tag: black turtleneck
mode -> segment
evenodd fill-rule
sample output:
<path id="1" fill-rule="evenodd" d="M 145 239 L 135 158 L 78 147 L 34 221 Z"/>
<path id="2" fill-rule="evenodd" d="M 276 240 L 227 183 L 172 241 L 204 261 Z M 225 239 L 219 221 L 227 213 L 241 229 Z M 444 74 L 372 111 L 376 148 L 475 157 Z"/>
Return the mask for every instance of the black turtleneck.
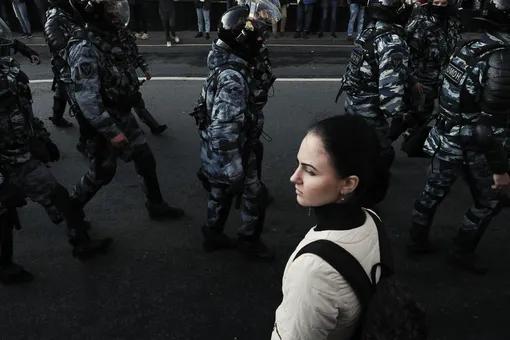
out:
<path id="1" fill-rule="evenodd" d="M 346 202 L 344 203 L 334 203 L 315 208 L 314 210 L 317 220 L 317 225 L 314 231 L 335 230 L 350 230 L 362 226 L 366 220 L 366 215 L 363 209 L 359 205 L 352 203 Z"/>

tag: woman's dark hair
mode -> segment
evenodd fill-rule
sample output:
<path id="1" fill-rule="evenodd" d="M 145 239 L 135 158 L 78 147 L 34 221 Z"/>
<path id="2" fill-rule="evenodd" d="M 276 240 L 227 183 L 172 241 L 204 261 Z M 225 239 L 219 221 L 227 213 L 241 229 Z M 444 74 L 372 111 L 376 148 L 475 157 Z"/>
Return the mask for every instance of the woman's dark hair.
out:
<path id="1" fill-rule="evenodd" d="M 375 130 L 360 117 L 343 115 L 330 117 L 316 122 L 309 128 L 308 133 L 312 133 L 320 138 L 336 172 L 341 179 L 354 175 L 359 178 L 359 183 L 350 200 L 365 207 L 372 207 L 383 200 L 387 193 L 390 177 L 390 172 L 381 154 L 381 147 Z"/>

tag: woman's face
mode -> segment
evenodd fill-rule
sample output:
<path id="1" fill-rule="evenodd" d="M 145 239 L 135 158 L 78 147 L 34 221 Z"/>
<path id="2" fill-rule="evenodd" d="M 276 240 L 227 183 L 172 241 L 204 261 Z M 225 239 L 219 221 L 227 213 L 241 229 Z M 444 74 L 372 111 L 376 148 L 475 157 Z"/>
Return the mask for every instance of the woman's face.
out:
<path id="1" fill-rule="evenodd" d="M 342 201 L 345 194 L 352 193 L 357 185 L 358 179 L 355 175 L 344 179 L 339 178 L 326 151 L 320 138 L 313 133 L 309 133 L 302 141 L 297 157 L 298 162 L 298 166 L 290 180 L 295 186 L 298 203 L 302 206 L 315 207 Z"/>

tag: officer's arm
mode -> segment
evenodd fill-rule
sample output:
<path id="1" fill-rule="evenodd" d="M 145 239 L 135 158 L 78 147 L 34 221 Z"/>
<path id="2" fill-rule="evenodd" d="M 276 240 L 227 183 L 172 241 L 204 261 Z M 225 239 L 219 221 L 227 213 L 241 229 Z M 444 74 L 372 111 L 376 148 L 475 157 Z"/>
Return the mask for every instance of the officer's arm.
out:
<path id="1" fill-rule="evenodd" d="M 33 50 L 22 42 L 16 39 L 15 38 L 12 47 L 13 51 L 14 49 L 14 53 L 20 52 L 23 56 L 30 59 L 32 55 L 33 56 L 39 56 L 38 53 Z"/>
<path id="2" fill-rule="evenodd" d="M 63 31 L 59 26 L 59 23 L 55 16 L 50 16 L 46 22 L 44 26 L 44 34 L 46 41 L 51 53 L 57 53 L 63 49 L 67 46 L 67 40 Z"/>
<path id="3" fill-rule="evenodd" d="M 147 72 L 149 70 L 149 66 L 147 62 L 144 57 L 140 56 L 142 55 L 137 55 L 137 64 L 140 69 L 144 72 Z"/>
<path id="4" fill-rule="evenodd" d="M 90 45 L 77 44 L 72 47 L 69 53 L 69 63 L 71 71 L 71 78 L 74 84 L 75 92 L 75 100 L 88 123 L 95 129 L 109 139 L 113 138 L 122 132 L 116 124 L 103 105 L 100 92 L 101 84 L 99 74 L 99 57 Z"/>
<path id="5" fill-rule="evenodd" d="M 409 58 L 409 85 L 413 86 L 418 82 L 414 75 L 418 68 L 420 60 L 420 56 L 423 56 L 425 52 L 423 48 L 423 40 L 426 32 L 420 24 L 423 20 L 422 16 L 418 16 L 411 21 L 406 27 L 406 35 L 410 53 Z"/>
<path id="6" fill-rule="evenodd" d="M 218 77 L 218 82 L 217 89 L 211 114 L 211 122 L 207 131 L 209 139 L 211 151 L 215 154 L 215 157 L 224 164 L 224 172 L 225 179 L 231 183 L 242 179 L 243 175 L 243 169 L 241 153 L 242 133 L 243 125 L 248 98 L 248 88 L 241 74 L 233 70 L 224 70 Z"/>
<path id="7" fill-rule="evenodd" d="M 380 109 L 385 117 L 393 117 L 405 115 L 407 112 L 404 102 L 404 92 L 408 74 L 409 53 L 406 42 L 394 35 L 393 34 L 391 41 L 387 42 L 379 42 L 377 45 L 379 57 L 379 93 Z"/>

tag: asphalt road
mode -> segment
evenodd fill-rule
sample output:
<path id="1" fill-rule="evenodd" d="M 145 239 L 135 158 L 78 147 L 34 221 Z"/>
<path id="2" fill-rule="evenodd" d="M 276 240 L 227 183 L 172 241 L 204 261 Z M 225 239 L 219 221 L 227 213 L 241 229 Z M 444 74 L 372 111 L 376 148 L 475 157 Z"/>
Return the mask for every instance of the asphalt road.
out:
<path id="1" fill-rule="evenodd" d="M 198 140 L 193 119 L 186 114 L 192 108 L 200 89 L 202 81 L 150 81 L 142 89 L 149 109 L 162 122 L 169 124 L 169 130 L 161 137 L 146 136 L 156 156 L 162 189 L 168 202 L 185 208 L 187 216 L 179 222 L 157 223 L 149 220 L 144 207 L 144 199 L 132 164 L 119 163 L 116 179 L 95 197 L 86 208 L 87 217 L 93 222 L 93 234 L 114 236 L 115 242 L 110 254 L 85 264 L 73 259 L 63 226 L 53 226 L 42 208 L 31 203 L 20 212 L 24 229 L 16 233 L 16 260 L 36 275 L 36 280 L 28 285 L 17 287 L 0 286 L 0 336 L 1 340 L 92 339 L 117 339 L 254 340 L 269 339 L 274 319 L 274 312 L 281 299 L 281 279 L 288 256 L 314 222 L 307 209 L 298 206 L 289 179 L 295 167 L 297 150 L 307 127 L 316 119 L 343 112 L 342 105 L 333 103 L 338 85 L 334 82 L 278 82 L 266 110 L 266 131 L 274 140 L 267 142 L 263 177 L 276 201 L 268 211 L 264 239 L 277 250 L 277 260 L 271 264 L 250 262 L 234 251 L 206 254 L 202 251 L 200 228 L 206 213 L 206 195 L 193 174 L 199 165 Z M 428 160 L 412 160 L 398 152 L 391 190 L 380 210 L 392 237 L 400 277 L 409 285 L 428 311 L 432 332 L 431 339 L 496 340 L 509 339 L 510 276 L 507 251 L 510 238 L 508 230 L 509 212 L 505 211 L 495 219 L 479 250 L 489 261 L 491 271 L 486 277 L 477 277 L 451 269 L 444 261 L 447 250 L 464 213 L 471 203 L 469 192 L 460 180 L 438 212 L 433 235 L 445 249 L 443 253 L 418 261 L 407 259 L 404 250 L 413 202 L 423 187 Z M 54 129 L 47 119 L 51 112 L 51 83 L 32 84 L 35 114 L 44 120 L 62 152 L 62 160 L 50 168 L 63 185 L 70 188 L 87 169 L 87 163 L 74 149 L 78 129 Z M 315 60 L 301 49 L 289 48 L 274 52 L 277 77 L 338 77 L 346 66 L 335 63 L 337 51 L 323 49 Z M 206 49 L 188 47 L 192 51 L 161 56 L 155 53 L 151 57 L 155 76 L 206 75 L 206 69 L 198 63 L 205 58 Z M 45 66 L 28 65 L 23 61 L 24 68 L 33 80 L 51 78 Z M 233 212 L 226 232 L 235 236 L 238 214 Z"/>

